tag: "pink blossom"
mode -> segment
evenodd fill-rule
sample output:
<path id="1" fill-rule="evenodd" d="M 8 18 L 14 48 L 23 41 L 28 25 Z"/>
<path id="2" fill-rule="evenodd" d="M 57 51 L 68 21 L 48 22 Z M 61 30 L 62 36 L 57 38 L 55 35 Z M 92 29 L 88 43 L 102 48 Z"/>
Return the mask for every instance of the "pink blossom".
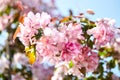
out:
<path id="1" fill-rule="evenodd" d="M 89 71 L 94 71 L 98 66 L 99 59 L 97 53 L 93 52 L 91 52 L 91 55 L 87 58 L 85 59 L 87 59 L 87 63 L 86 70 Z"/>
<path id="2" fill-rule="evenodd" d="M 49 22 L 50 24 L 51 16 L 50 15 L 44 12 L 43 13 L 42 11 L 41 16 L 40 22 L 41 26 L 45 27 Z"/>
<path id="3" fill-rule="evenodd" d="M 115 41 L 113 42 L 112 46 L 114 49 L 116 51 L 120 53 L 120 29 L 116 29 Z"/>
<path id="4" fill-rule="evenodd" d="M 36 43 L 36 51 L 39 53 L 37 54 L 43 57 L 43 59 L 47 58 L 48 60 L 55 57 L 56 55 L 59 51 L 56 45 L 52 44 L 55 43 L 50 41 L 51 38 L 49 37 L 41 37 L 40 41 Z M 39 58 L 38 57 L 38 59 L 39 59 Z"/>
<path id="5" fill-rule="evenodd" d="M 65 39 L 63 38 L 65 38 L 63 34 L 56 30 L 58 29 L 54 28 L 51 28 L 47 27 L 43 29 L 43 33 L 44 33 L 42 37 L 36 42 L 36 50 L 38 53 L 40 55 L 46 58 L 47 56 L 47 58 L 50 62 L 54 63 L 53 61 L 56 61 L 55 63 L 57 63 L 57 62 L 56 59 L 58 59 L 58 61 L 61 60 L 56 57 L 59 56 L 60 56 L 60 52 L 62 49 L 64 44 L 61 43 L 65 42 Z"/>
<path id="6" fill-rule="evenodd" d="M 78 65 L 79 68 L 85 67 L 87 72 L 89 71 L 93 71 L 97 68 L 99 59 L 97 53 L 92 51 L 89 47 L 85 46 L 80 49 L 82 50 L 80 54 L 78 54 L 78 56 L 74 58 L 73 62 L 77 65 Z"/>
<path id="7" fill-rule="evenodd" d="M 55 70 L 54 74 L 51 79 L 54 80 L 63 80 L 64 76 L 66 75 L 70 75 L 73 74 L 71 75 L 76 76 L 80 78 L 78 79 L 82 78 L 83 75 L 82 74 L 79 70 L 79 67 L 76 65 L 75 64 L 72 68 L 70 67 L 69 66 L 69 62 L 64 62 L 66 61 L 56 64 L 55 68 L 57 69 Z"/>
<path id="8" fill-rule="evenodd" d="M 67 37 L 68 41 L 76 41 L 78 39 L 83 40 L 85 38 L 81 35 L 83 34 L 81 27 L 83 26 L 80 24 L 76 24 L 78 23 L 74 24 L 70 23 L 67 27 L 67 25 L 63 25 L 59 28 L 60 32 L 64 33 L 65 37 Z"/>
<path id="9" fill-rule="evenodd" d="M 66 75 L 69 68 L 68 69 L 68 64 L 65 62 L 57 64 L 56 64 L 55 68 L 56 66 L 56 71 L 55 69 L 54 74 L 51 79 L 52 80 L 63 80 L 64 76 Z"/>
<path id="10" fill-rule="evenodd" d="M 23 25 L 23 24 L 18 25 L 20 26 L 20 33 L 18 35 L 19 38 L 22 43 L 26 46 L 30 45 L 31 44 L 32 44 L 32 39 L 35 39 L 31 37 L 35 36 L 35 33 L 39 32 L 35 29 L 32 29 Z M 30 42 L 31 40 L 31 43 Z"/>
<path id="11" fill-rule="evenodd" d="M 36 42 L 35 35 L 38 34 L 38 29 L 42 28 L 47 26 L 48 23 L 50 23 L 50 16 L 46 13 L 41 13 L 41 15 L 38 13 L 35 14 L 35 16 L 33 12 L 29 12 L 27 16 L 24 18 L 24 22 L 22 23 L 20 23 L 19 27 L 20 25 L 20 34 L 19 32 L 18 36 L 23 44 L 26 46 L 30 45 L 31 44 L 36 44 L 34 43 Z M 45 16 L 47 17 L 42 17 Z"/>
<path id="12" fill-rule="evenodd" d="M 80 52 L 81 46 L 79 45 L 81 44 L 70 42 L 67 43 L 66 42 L 61 53 L 62 60 L 67 60 L 68 61 L 74 58 L 74 56 L 78 55 Z"/>
<path id="13" fill-rule="evenodd" d="M 54 63 L 53 61 L 55 61 L 57 62 L 62 60 L 68 61 L 72 59 L 80 53 L 81 49 L 80 50 L 81 45 L 78 43 L 77 39 L 84 39 L 84 37 L 82 35 L 82 30 L 80 25 L 78 24 L 75 25 L 71 24 L 67 25 L 69 26 L 65 26 L 65 28 L 63 27 L 64 25 L 60 28 L 59 27 L 59 31 L 55 28 L 50 27 L 46 27 L 43 29 L 44 35 L 40 38 L 41 39 L 37 41 L 36 50 L 41 56 L 46 57 L 47 57 L 48 60 L 53 62 Z M 58 61 L 55 60 L 58 58 L 56 58 L 57 56 L 60 57 L 58 60 Z M 61 60 L 59 59 L 61 58 Z"/>
<path id="14" fill-rule="evenodd" d="M 96 27 L 93 28 L 88 30 L 87 32 L 89 35 L 93 35 L 95 39 L 95 43 L 97 47 L 102 46 L 100 45 L 105 45 L 113 40 L 113 39 L 115 35 L 115 29 L 114 25 L 115 27 L 114 22 L 112 19 L 105 18 L 103 19 L 102 19 L 96 22 Z"/>
<path id="15" fill-rule="evenodd" d="M 78 65 L 76 65 L 74 66 L 67 71 L 68 74 L 71 75 L 76 76 L 80 79 L 84 78 L 83 77 L 83 74 L 81 73 L 79 69 L 80 69 Z"/>

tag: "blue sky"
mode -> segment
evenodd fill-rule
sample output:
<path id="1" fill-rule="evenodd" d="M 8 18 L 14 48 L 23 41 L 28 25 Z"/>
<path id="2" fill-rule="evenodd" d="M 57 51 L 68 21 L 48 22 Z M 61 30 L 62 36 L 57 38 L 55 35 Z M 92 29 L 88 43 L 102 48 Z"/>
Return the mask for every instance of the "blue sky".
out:
<path id="1" fill-rule="evenodd" d="M 75 16 L 76 15 L 77 15 L 81 12 L 86 12 L 87 9 L 92 9 L 96 14 L 93 16 L 88 16 L 89 18 L 93 20 L 97 20 L 97 18 L 102 18 L 106 17 L 115 19 L 118 27 L 119 25 L 120 27 L 120 7 L 119 9 L 120 5 L 120 0 L 56 0 L 56 4 L 59 10 L 62 14 L 66 16 L 67 15 L 70 13 L 68 12 L 70 8 L 73 12 Z"/>

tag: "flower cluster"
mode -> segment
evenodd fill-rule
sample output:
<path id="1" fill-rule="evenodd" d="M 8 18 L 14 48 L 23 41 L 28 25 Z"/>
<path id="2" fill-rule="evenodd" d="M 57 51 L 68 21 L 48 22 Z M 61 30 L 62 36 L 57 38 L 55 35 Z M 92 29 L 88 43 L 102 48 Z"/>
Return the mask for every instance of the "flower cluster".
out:
<path id="1" fill-rule="evenodd" d="M 32 12 L 29 12 L 27 16 L 24 18 L 24 22 L 22 24 L 21 22 L 19 26 L 20 28 L 20 33 L 17 35 L 19 36 L 22 43 L 26 46 L 27 46 L 30 44 L 28 43 L 33 44 L 36 39 L 35 40 L 35 35 L 38 34 L 39 31 L 37 31 L 41 28 L 42 28 L 46 27 L 49 22 L 50 22 L 50 18 L 52 18 L 46 13 L 42 13 L 41 16 L 38 12 L 35 16 Z"/>
<path id="2" fill-rule="evenodd" d="M 95 23 L 96 25 L 97 26 L 93 28 L 86 31 L 88 35 L 93 35 L 93 36 L 95 40 L 95 44 L 97 48 L 93 49 L 88 46 L 87 43 L 82 43 L 79 41 L 86 41 L 86 37 L 84 36 L 83 27 L 81 23 L 74 23 L 70 22 L 66 23 L 59 23 L 57 27 L 55 27 L 54 23 L 50 20 L 52 19 L 50 15 L 44 12 L 40 13 L 42 14 L 38 13 L 34 14 L 33 12 L 29 12 L 24 18 L 24 21 L 20 23 L 19 28 L 20 26 L 20 31 L 18 34 L 18 36 L 21 41 L 24 45 L 25 47 L 29 47 L 33 45 L 34 45 L 36 57 L 36 62 L 48 61 L 52 64 L 55 65 L 56 68 L 61 67 L 66 67 L 66 70 L 63 70 L 65 74 L 70 74 L 79 76 L 80 72 L 80 69 L 85 68 L 86 72 L 90 71 L 94 71 L 97 68 L 99 60 L 97 53 L 95 49 L 96 49 L 107 44 L 112 42 L 114 39 L 116 33 L 115 31 L 116 29 L 114 25 L 114 20 L 113 20 L 106 18 L 100 20 Z M 33 57 L 29 58 L 32 59 L 32 58 Z M 28 51 L 30 51 L 29 49 Z M 58 65 L 60 66 L 57 66 Z M 54 77 L 53 78 L 54 80 Z"/>
<path id="3" fill-rule="evenodd" d="M 87 73 L 89 71 L 94 71 L 97 67 L 99 59 L 96 52 L 94 52 L 91 48 L 86 45 L 80 43 L 79 41 L 85 40 L 85 38 L 83 35 L 82 27 L 83 27 L 81 23 L 62 23 L 58 24 L 58 27 L 55 27 L 54 23 L 51 20 L 51 16 L 45 12 L 39 13 L 34 14 L 33 12 L 29 12 L 24 18 L 24 21 L 19 24 L 20 30 L 20 31 L 17 36 L 18 36 L 20 40 L 24 45 L 25 47 L 29 47 L 33 45 L 34 45 L 36 57 L 36 62 L 48 61 L 52 64 L 57 68 L 59 64 L 64 63 L 66 64 L 61 65 L 61 67 L 67 65 L 67 71 L 63 73 L 69 74 L 73 74 L 79 76 L 79 72 L 81 74 L 79 70 L 80 69 L 85 68 Z M 29 58 L 32 59 L 32 58 L 33 57 Z M 26 50 L 29 51 L 31 50 Z"/>
<path id="4" fill-rule="evenodd" d="M 112 43 L 113 40 L 114 42 L 116 31 L 117 31 L 115 27 L 115 20 L 107 18 L 105 18 L 98 20 L 96 23 L 96 27 L 89 30 L 88 29 L 88 33 L 89 35 L 93 35 L 95 39 L 95 43 L 97 47 L 104 46 L 108 43 Z"/>

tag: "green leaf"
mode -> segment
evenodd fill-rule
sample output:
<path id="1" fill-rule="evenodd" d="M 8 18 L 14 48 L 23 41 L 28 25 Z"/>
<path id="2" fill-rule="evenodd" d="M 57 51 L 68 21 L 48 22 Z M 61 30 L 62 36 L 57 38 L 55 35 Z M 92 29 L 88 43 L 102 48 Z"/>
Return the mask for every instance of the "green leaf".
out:
<path id="1" fill-rule="evenodd" d="M 105 57 L 107 54 L 108 53 L 107 50 L 103 50 L 102 52 L 99 51 L 98 55 L 99 53 L 99 56 Z"/>
<path id="2" fill-rule="evenodd" d="M 115 67 L 116 66 L 115 61 L 115 59 L 110 60 L 107 64 L 108 68 L 110 68 L 110 69 Z"/>
<path id="3" fill-rule="evenodd" d="M 72 61 L 69 62 L 69 66 L 71 69 L 74 65 Z"/>

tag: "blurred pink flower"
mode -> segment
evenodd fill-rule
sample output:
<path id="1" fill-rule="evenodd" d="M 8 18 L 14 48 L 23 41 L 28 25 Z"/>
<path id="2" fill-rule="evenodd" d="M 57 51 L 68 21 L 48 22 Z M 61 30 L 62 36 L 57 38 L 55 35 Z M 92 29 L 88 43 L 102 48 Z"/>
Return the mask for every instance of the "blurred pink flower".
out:
<path id="1" fill-rule="evenodd" d="M 58 15 L 58 12 L 55 5 L 55 2 L 51 0 L 46 1 L 42 0 L 16 0 L 15 3 L 22 11 L 21 13 L 25 13 L 30 11 L 39 12 L 44 12 L 42 11 L 47 12 L 51 15 L 54 16 Z"/>
<path id="2" fill-rule="evenodd" d="M 42 64 L 36 63 L 33 65 L 32 66 L 32 71 L 33 77 L 32 75 L 33 80 L 51 80 L 52 74 L 53 76 L 54 68 L 53 66 L 47 66 L 46 64 L 46 66 Z"/>
<path id="3" fill-rule="evenodd" d="M 7 58 L 3 55 L 0 57 L 0 74 L 4 72 L 6 68 L 9 68 L 9 62 Z"/>
<path id="4" fill-rule="evenodd" d="M 10 18 L 10 16 L 6 14 L 2 14 L 4 15 L 0 16 L 0 31 L 4 30 L 7 26 L 8 22 Z"/>
<path id="5" fill-rule="evenodd" d="M 112 76 L 112 80 L 120 80 L 120 77 L 115 75 L 114 73 Z"/>
<path id="6" fill-rule="evenodd" d="M 24 55 L 26 54 L 20 53 L 16 53 L 15 55 L 14 53 L 13 60 L 13 66 L 19 67 L 17 66 L 22 65 L 27 66 L 28 64 L 28 58 Z"/>
<path id="7" fill-rule="evenodd" d="M 0 12 L 3 11 L 12 0 L 0 0 Z"/>
<path id="8" fill-rule="evenodd" d="M 23 76 L 22 77 L 20 73 L 16 73 L 18 74 L 12 75 L 12 80 L 26 80 Z"/>

